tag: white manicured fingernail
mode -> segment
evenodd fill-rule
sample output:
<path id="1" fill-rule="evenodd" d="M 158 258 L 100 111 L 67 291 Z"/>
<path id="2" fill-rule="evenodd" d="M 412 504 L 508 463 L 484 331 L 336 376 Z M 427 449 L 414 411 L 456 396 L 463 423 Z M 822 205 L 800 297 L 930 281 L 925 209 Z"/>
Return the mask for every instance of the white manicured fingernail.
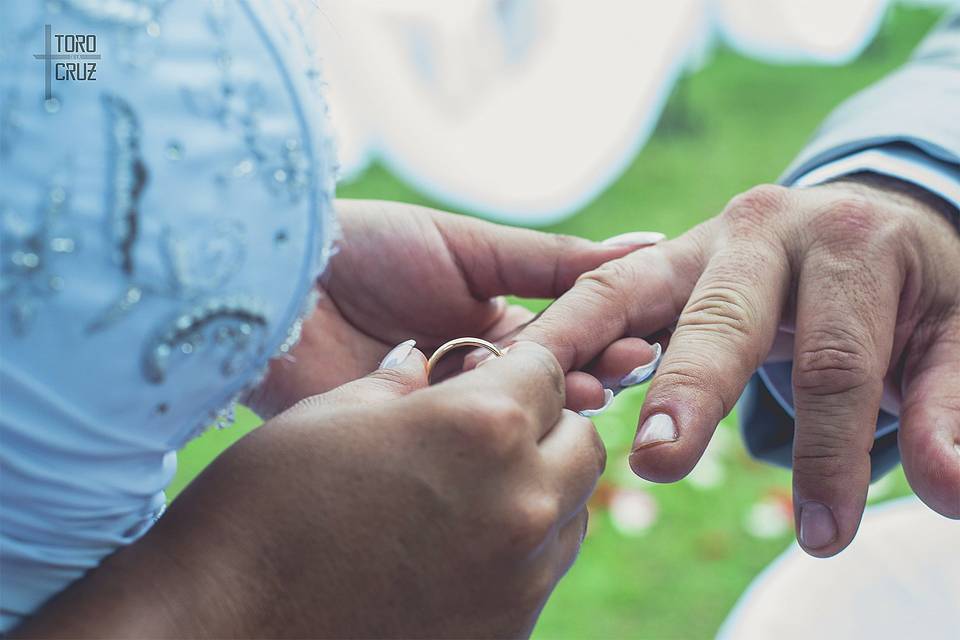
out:
<path id="1" fill-rule="evenodd" d="M 637 367 L 621 379 L 619 386 L 624 388 L 638 385 L 644 382 L 650 378 L 656 370 L 660 362 L 662 355 L 662 349 L 659 343 L 654 343 L 652 346 L 654 353 L 654 357 L 649 363 Z"/>
<path id="2" fill-rule="evenodd" d="M 384 357 L 379 366 L 380 369 L 390 369 L 395 368 L 406 360 L 406 358 L 410 355 L 416 344 L 416 340 L 410 339 L 396 346 Z"/>
<path id="3" fill-rule="evenodd" d="M 675 442 L 679 436 L 678 431 L 671 416 L 662 413 L 649 416 L 639 430 L 633 445 L 633 451 L 659 444 L 671 442 Z"/>
<path id="4" fill-rule="evenodd" d="M 635 232 L 629 232 L 617 235 L 602 241 L 602 245 L 613 246 L 630 246 L 654 244 L 667 238 L 664 234 L 657 232 L 650 232 L 639 231 Z"/>
<path id="5" fill-rule="evenodd" d="M 604 401 L 602 406 L 596 409 L 586 409 L 579 412 L 581 416 L 588 417 L 597 416 L 606 410 L 614 401 L 614 394 L 612 390 L 604 388 Z"/>

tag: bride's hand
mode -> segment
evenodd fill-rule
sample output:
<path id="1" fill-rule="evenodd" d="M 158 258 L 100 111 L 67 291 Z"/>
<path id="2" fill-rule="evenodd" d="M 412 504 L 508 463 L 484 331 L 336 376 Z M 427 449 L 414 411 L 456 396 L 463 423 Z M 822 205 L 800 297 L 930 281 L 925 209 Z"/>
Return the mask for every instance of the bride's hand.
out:
<path id="1" fill-rule="evenodd" d="M 503 226 L 412 205 L 391 202 L 339 200 L 337 209 L 343 233 L 338 251 L 319 284 L 321 296 L 315 313 L 305 322 L 300 342 L 289 357 L 276 360 L 265 383 L 248 400 L 263 417 L 274 415 L 297 401 L 370 373 L 392 345 L 412 338 L 427 353 L 451 338 L 469 336 L 496 340 L 528 322 L 533 314 L 521 306 L 505 304 L 504 295 L 545 298 L 559 296 L 573 285 L 578 275 L 656 241 L 660 234 L 632 234 L 616 243 L 598 243 L 578 238 Z M 602 406 L 605 388 L 654 356 L 647 342 L 631 337 L 613 346 L 584 372 L 575 372 L 567 376 L 568 407 L 577 410 Z"/>
<path id="2" fill-rule="evenodd" d="M 56 598 L 17 632 L 18 637 L 357 637 L 378 638 L 519 637 L 528 635 L 544 602 L 578 553 L 587 519 L 585 504 L 603 468 L 606 453 L 591 422 L 564 408 L 563 371 L 545 347 L 520 342 L 505 355 L 450 380 L 426 388 L 425 358 L 418 350 L 403 345 L 388 358 L 388 366 L 366 377 L 300 403 L 233 445 L 192 483 L 145 538 L 116 554 Z"/>

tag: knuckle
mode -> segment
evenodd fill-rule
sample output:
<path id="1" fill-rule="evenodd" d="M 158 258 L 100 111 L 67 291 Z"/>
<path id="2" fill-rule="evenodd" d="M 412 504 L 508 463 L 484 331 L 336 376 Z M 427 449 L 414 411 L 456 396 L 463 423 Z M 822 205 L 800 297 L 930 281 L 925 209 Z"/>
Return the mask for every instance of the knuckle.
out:
<path id="1" fill-rule="evenodd" d="M 562 405 L 565 388 L 564 381 L 565 375 L 556 357 L 546 348 L 538 344 L 530 344 L 529 348 L 533 357 L 528 359 L 531 368 L 529 373 L 532 378 L 549 382 L 549 389 L 554 392 L 557 401 Z"/>
<path id="2" fill-rule="evenodd" d="M 511 510 L 506 527 L 509 534 L 509 550 L 524 557 L 540 548 L 553 529 L 560 515 L 559 503 L 558 498 L 545 493 L 529 496 L 522 500 Z"/>
<path id="3" fill-rule="evenodd" d="M 610 261 L 580 276 L 577 281 L 578 295 L 583 296 L 583 302 L 593 309 L 602 310 L 602 315 L 597 316 L 607 328 L 615 328 L 622 329 L 630 326 L 631 310 L 629 301 L 632 296 L 624 294 L 635 290 L 640 285 L 636 267 L 633 263 L 634 253 L 622 258 Z M 670 299 L 670 290 L 665 288 L 664 293 L 666 299 Z"/>
<path id="4" fill-rule="evenodd" d="M 391 391 L 404 388 L 409 385 L 408 376 L 405 376 L 403 372 L 393 369 L 379 369 L 368 376 L 368 381 L 386 391 Z"/>
<path id="5" fill-rule="evenodd" d="M 564 297 L 579 306 L 593 310 L 594 323 L 599 331 L 610 330 L 621 333 L 633 331 L 632 325 L 640 313 L 635 304 L 636 297 L 632 293 L 642 288 L 647 292 L 646 299 L 653 301 L 654 311 L 678 315 L 686 296 L 681 297 L 672 284 L 678 270 L 688 274 L 702 270 L 701 249 L 692 237 L 689 242 L 698 249 L 679 253 L 668 259 L 652 250 L 639 251 L 606 263 L 581 275 L 572 291 Z M 576 351 L 576 345 L 568 346 Z"/>
<path id="6" fill-rule="evenodd" d="M 592 421 L 577 414 L 568 412 L 577 423 L 587 441 L 584 443 L 585 451 L 590 451 L 593 455 L 593 466 L 597 479 L 602 474 L 606 467 L 607 459 L 607 452 L 604 443 Z"/>
<path id="7" fill-rule="evenodd" d="M 459 396 L 457 403 L 458 407 L 453 411 L 454 419 L 449 428 L 466 448 L 475 453 L 490 458 L 507 458 L 518 446 L 520 441 L 519 434 L 527 431 L 533 418 L 515 399 L 503 397 L 499 398 L 490 397 L 478 393 L 474 396 Z"/>
<path id="8" fill-rule="evenodd" d="M 845 458 L 839 453 L 844 445 L 826 440 L 819 443 L 811 443 L 802 450 L 795 450 L 793 457 L 793 468 L 795 482 L 800 486 L 811 485 L 840 479 L 846 476 L 848 469 L 848 464 Z"/>
<path id="9" fill-rule="evenodd" d="M 876 209 L 872 202 L 865 195 L 852 193 L 836 199 L 827 207 L 824 217 L 828 220 L 835 220 L 838 224 L 845 225 L 858 231 L 869 231 L 876 228 L 878 220 Z"/>
<path id="10" fill-rule="evenodd" d="M 635 279 L 635 273 L 633 267 L 628 260 L 622 258 L 610 261 L 582 275 L 578 280 L 578 284 L 595 297 L 599 298 L 608 305 L 616 309 L 621 309 L 623 305 L 623 290 L 630 290 Z"/>
<path id="11" fill-rule="evenodd" d="M 859 433 L 856 429 L 837 426 L 833 420 L 820 421 L 816 428 L 808 428 L 799 435 L 793 454 L 793 465 L 796 484 L 800 486 L 811 486 L 817 484 L 834 484 L 846 482 L 852 475 L 856 475 L 861 462 L 869 461 L 869 452 L 872 445 L 872 434 Z"/>
<path id="12" fill-rule="evenodd" d="M 660 370 L 655 380 L 657 396 L 662 397 L 688 397 L 692 391 L 706 409 L 719 420 L 731 411 L 738 395 L 723 382 L 724 378 L 713 373 L 701 362 L 685 359 L 681 356 L 673 359 L 668 367 Z"/>
<path id="13" fill-rule="evenodd" d="M 835 421 L 822 419 L 830 416 L 826 415 L 821 416 L 815 411 L 809 415 L 817 421 L 811 427 L 804 429 L 802 434 L 798 434 L 794 455 L 795 459 L 801 462 L 809 462 L 814 466 L 832 464 L 833 459 L 840 459 L 842 455 L 849 452 L 858 441 L 858 435 L 855 429 L 837 425 Z M 829 413 L 829 409 L 824 409 L 823 413 Z"/>
<path id="14" fill-rule="evenodd" d="M 556 358 L 565 362 L 576 362 L 578 355 L 578 342 L 570 333 L 566 318 L 549 314 L 544 314 L 522 330 L 518 337 L 522 340 L 542 345 L 548 345 L 551 352 Z"/>
<path id="15" fill-rule="evenodd" d="M 551 593 L 557 583 L 557 578 L 551 570 L 544 568 L 527 575 L 519 588 L 519 592 L 516 597 L 522 609 L 527 610 L 538 610 Z"/>
<path id="16" fill-rule="evenodd" d="M 869 455 L 873 441 L 872 434 L 863 434 L 856 429 L 837 426 L 833 420 L 820 421 L 816 428 L 808 428 L 799 433 L 793 454 L 795 484 L 799 486 L 811 486 L 819 484 L 834 485 L 849 483 L 850 479 L 860 474 L 865 464 L 869 467 Z"/>
<path id="17" fill-rule="evenodd" d="M 798 350 L 794 365 L 794 374 L 793 379 L 796 389 L 815 396 L 845 394 L 862 389 L 873 383 L 880 384 L 880 378 L 877 374 L 869 356 L 869 351 L 862 340 L 847 330 L 838 328 L 817 329 Z"/>
<path id="18" fill-rule="evenodd" d="M 752 226 L 764 224 L 771 216 L 785 209 L 789 190 L 777 185 L 764 184 L 756 186 L 734 197 L 723 211 L 722 217 L 729 222 L 737 226 L 746 225 Z"/>
<path id="19" fill-rule="evenodd" d="M 814 225 L 822 242 L 829 248 L 840 250 L 855 248 L 861 251 L 866 248 L 886 249 L 903 233 L 906 217 L 888 215 L 864 194 L 851 193 L 834 200 L 815 217 Z"/>
<path id="20" fill-rule="evenodd" d="M 514 431 L 530 425 L 533 419 L 529 412 L 515 398 L 505 397 L 498 398 L 486 397 L 483 403 L 485 413 L 478 421 L 489 426 L 493 431 L 507 430 Z"/>
<path id="21" fill-rule="evenodd" d="M 698 366 L 687 366 L 681 361 L 676 367 L 672 366 L 668 368 L 664 367 L 657 373 L 656 381 L 660 388 L 668 391 L 672 389 L 684 387 L 691 387 L 699 389 L 706 389 L 710 387 L 708 383 L 708 376 L 703 373 Z"/>
<path id="22" fill-rule="evenodd" d="M 722 337 L 739 338 L 748 334 L 755 325 L 757 314 L 747 296 L 732 286 L 711 286 L 699 292 L 695 299 L 691 300 L 680 319 L 678 330 L 682 327 L 711 330 L 718 333 Z"/>

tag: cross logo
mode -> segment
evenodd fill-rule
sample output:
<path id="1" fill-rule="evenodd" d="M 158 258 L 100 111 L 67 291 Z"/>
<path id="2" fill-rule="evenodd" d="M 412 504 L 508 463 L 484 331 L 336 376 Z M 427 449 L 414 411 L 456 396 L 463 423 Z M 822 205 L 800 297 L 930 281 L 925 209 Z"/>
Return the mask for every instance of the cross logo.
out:
<path id="1" fill-rule="evenodd" d="M 49 101 L 53 98 L 52 81 L 89 81 L 96 80 L 97 62 L 102 57 L 97 51 L 96 35 L 90 34 L 52 34 L 52 26 L 48 24 L 44 25 L 45 44 L 45 52 L 41 54 L 34 54 L 34 58 L 45 62 L 45 100 Z M 52 48 L 56 41 L 56 53 Z"/>

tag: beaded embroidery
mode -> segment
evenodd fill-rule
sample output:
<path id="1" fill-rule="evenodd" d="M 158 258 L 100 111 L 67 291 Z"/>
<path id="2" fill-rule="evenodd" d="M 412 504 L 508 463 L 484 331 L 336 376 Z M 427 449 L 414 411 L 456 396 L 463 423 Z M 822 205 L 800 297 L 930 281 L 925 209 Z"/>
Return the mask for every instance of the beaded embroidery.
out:
<path id="1" fill-rule="evenodd" d="M 9 319 L 15 333 L 22 336 L 26 333 L 43 300 L 59 292 L 64 287 L 64 278 L 59 274 L 58 257 L 75 253 L 77 243 L 66 226 L 64 219 L 69 209 L 69 193 L 64 176 L 56 176 L 40 196 L 40 201 L 33 216 L 28 216 L 5 205 L 0 206 L 0 256 L 4 257 L 0 274 L 0 294 L 9 306 Z"/>
<path id="2" fill-rule="evenodd" d="M 181 229 L 166 225 L 158 235 L 145 235 L 143 197 L 151 187 L 151 159 L 145 156 L 142 140 L 149 133 L 128 99 L 113 92 L 101 95 L 108 155 L 104 229 L 121 282 L 113 301 L 82 323 L 89 335 L 110 330 L 152 298 L 169 300 L 180 309 L 144 338 L 141 359 L 144 380 L 162 385 L 178 362 L 204 349 L 220 358 L 220 374 L 229 379 L 264 357 L 274 315 L 257 296 L 242 291 L 223 293 L 246 259 L 246 231 L 240 222 L 206 216 Z M 234 182 L 255 178 L 282 204 L 272 214 L 301 208 L 314 192 L 328 209 L 332 195 L 334 167 L 331 140 L 324 139 L 319 150 L 328 168 L 321 185 L 316 185 L 314 161 L 299 135 L 265 134 L 259 121 L 272 97 L 259 82 L 236 78 L 229 42 L 235 3 L 209 0 L 205 25 L 217 45 L 212 60 L 220 80 L 207 90 L 181 88 L 181 98 L 189 113 L 237 135 L 238 154 L 232 163 L 213 171 L 214 184 L 224 190 Z M 42 301 L 63 289 L 67 280 L 55 270 L 61 255 L 74 254 L 81 248 L 63 221 L 69 210 L 69 190 L 62 180 L 48 186 L 42 213 L 33 218 L 0 203 L 3 264 L 0 291 L 10 301 L 9 314 L 18 334 L 25 334 Z M 49 10 L 67 12 L 108 29 L 104 34 L 116 41 L 119 58 L 130 65 L 148 66 L 154 55 L 141 55 L 143 38 L 159 41 L 163 11 L 172 0 L 48 0 Z M 16 101 L 5 99 L 0 116 L 0 153 L 8 156 L 19 135 Z M 309 90 L 319 95 L 320 77 L 306 37 L 290 3 L 285 5 L 305 54 L 303 73 Z M 300 337 L 303 318 L 315 309 L 317 292 L 312 289 L 281 343 L 273 347 L 277 356 L 287 354 Z M 159 159 L 169 162 L 181 161 L 189 151 L 181 139 L 169 138 Z M 145 270 L 138 263 L 139 248 L 145 242 L 154 243 L 162 264 Z M 279 251 L 290 245 L 290 234 L 279 218 L 271 239 Z M 62 111 L 62 96 L 56 96 L 44 106 L 52 118 Z M 318 247 L 318 265 L 325 265 L 333 252 L 331 244 Z M 165 399 L 149 409 L 153 415 L 167 415 L 172 405 Z M 221 424 L 230 407 L 214 415 Z M 334 225 L 326 221 L 323 232 L 335 232 Z"/>

